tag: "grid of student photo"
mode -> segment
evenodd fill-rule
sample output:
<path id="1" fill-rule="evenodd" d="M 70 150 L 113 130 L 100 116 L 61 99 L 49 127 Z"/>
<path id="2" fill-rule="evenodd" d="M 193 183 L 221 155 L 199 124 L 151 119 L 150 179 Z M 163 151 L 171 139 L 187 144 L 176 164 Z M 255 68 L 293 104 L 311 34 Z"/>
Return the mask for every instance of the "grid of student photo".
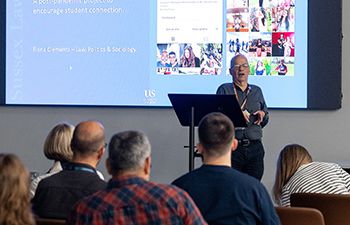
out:
<path id="1" fill-rule="evenodd" d="M 295 37 L 294 33 L 295 29 L 295 5 L 294 0 L 227 0 L 226 27 L 226 63 L 230 66 L 230 61 L 233 56 L 237 54 L 244 54 L 249 59 L 250 69 L 250 75 L 260 76 L 265 75 L 288 76 L 294 76 Z"/>

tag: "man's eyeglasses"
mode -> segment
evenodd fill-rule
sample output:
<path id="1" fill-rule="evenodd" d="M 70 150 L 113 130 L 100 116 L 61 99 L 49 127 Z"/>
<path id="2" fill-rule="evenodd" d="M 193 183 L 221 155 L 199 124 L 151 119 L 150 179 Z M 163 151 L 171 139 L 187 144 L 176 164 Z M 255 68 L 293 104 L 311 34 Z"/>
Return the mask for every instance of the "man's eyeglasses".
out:
<path id="1" fill-rule="evenodd" d="M 249 64 L 248 63 L 244 63 L 242 64 L 238 64 L 234 65 L 231 69 L 238 70 L 240 69 L 241 66 L 244 70 L 245 69 L 249 67 Z"/>

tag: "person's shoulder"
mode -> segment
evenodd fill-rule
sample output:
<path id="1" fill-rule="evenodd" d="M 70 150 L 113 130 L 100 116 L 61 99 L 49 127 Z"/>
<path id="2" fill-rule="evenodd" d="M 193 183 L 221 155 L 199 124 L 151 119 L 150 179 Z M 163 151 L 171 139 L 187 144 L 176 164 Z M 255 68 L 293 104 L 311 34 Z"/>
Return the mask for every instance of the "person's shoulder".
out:
<path id="1" fill-rule="evenodd" d="M 85 197 L 77 201 L 72 208 L 72 212 L 75 211 L 75 212 L 84 213 L 84 215 L 86 215 L 92 212 L 95 212 L 104 205 L 102 200 L 100 199 L 96 196 L 97 192 L 93 194 Z"/>
<path id="2" fill-rule="evenodd" d="M 186 181 L 191 180 L 191 176 L 188 172 L 187 174 L 185 174 L 179 177 L 172 182 L 172 185 L 176 185 L 176 186 L 180 187 L 184 184 L 182 183 L 186 183 Z"/>
<path id="3" fill-rule="evenodd" d="M 240 181 L 239 182 L 240 188 L 245 190 L 247 192 L 252 192 L 257 193 L 266 192 L 266 189 L 264 185 L 257 179 L 251 176 L 241 172 L 233 169 L 232 176 L 231 180 L 232 179 Z"/>
<path id="4" fill-rule="evenodd" d="M 249 84 L 249 88 L 250 86 L 251 90 L 254 90 L 261 91 L 261 88 L 257 85 L 253 84 Z"/>
<path id="5" fill-rule="evenodd" d="M 189 172 L 184 174 L 179 177 L 172 182 L 172 184 L 181 188 L 181 186 L 182 186 L 189 182 L 191 183 L 195 180 L 194 179 L 198 178 L 201 171 L 201 167 Z"/>
<path id="6" fill-rule="evenodd" d="M 65 180 L 59 175 L 62 171 L 57 173 L 40 180 L 36 188 L 34 192 L 33 190 L 33 198 L 35 198 L 39 196 L 41 196 L 41 197 L 46 195 L 53 190 L 58 187 L 62 187 L 62 183 L 63 185 L 65 182 Z"/>
<path id="7" fill-rule="evenodd" d="M 232 83 L 224 83 L 222 84 L 218 87 L 218 88 L 216 92 L 218 94 L 225 94 L 229 93 L 232 88 L 232 94 L 233 92 L 233 87 Z"/>
<path id="8" fill-rule="evenodd" d="M 91 186 L 89 185 L 91 188 L 95 188 L 99 189 L 104 188 L 107 186 L 107 182 L 106 181 L 101 179 L 97 173 L 81 173 L 84 175 L 81 178 L 82 183 L 84 183 L 85 180 L 88 185 L 90 182 Z"/>
<path id="9" fill-rule="evenodd" d="M 318 161 L 310 163 L 314 166 L 325 167 L 331 168 L 335 168 L 339 169 L 337 168 L 342 168 L 339 164 L 332 162 L 319 162 Z"/>
<path id="10" fill-rule="evenodd" d="M 77 211 L 83 212 L 86 213 L 99 212 L 103 213 L 108 207 L 117 207 L 121 204 L 121 200 L 118 196 L 117 191 L 113 189 L 100 189 L 86 196 L 85 196 L 78 201 L 76 203 L 74 207 L 73 208 Z"/>
<path id="11" fill-rule="evenodd" d="M 56 182 L 60 182 L 61 178 L 62 180 L 63 171 L 60 171 L 60 172 L 53 174 L 48 174 L 41 177 L 40 178 L 38 183 L 38 187 L 39 185 L 42 186 L 49 186 L 56 183 Z"/>
<path id="12" fill-rule="evenodd" d="M 37 188 L 40 182 L 45 179 L 53 175 L 54 174 L 51 174 L 47 173 L 49 174 L 44 174 L 37 177 L 33 180 L 31 181 L 30 190 L 31 197 L 33 197 L 35 194 Z"/>
<path id="13" fill-rule="evenodd" d="M 174 199 L 177 203 L 188 201 L 189 197 L 188 193 L 180 187 L 177 186 L 173 184 L 169 184 L 153 182 L 150 181 L 146 183 L 148 193 L 149 193 L 155 196 L 161 202 L 167 203 L 172 202 L 173 202 Z"/>
<path id="14" fill-rule="evenodd" d="M 80 202 L 89 206 L 90 205 L 94 204 L 98 202 L 102 203 L 106 201 L 104 200 L 109 198 L 107 197 L 112 194 L 113 194 L 112 191 L 105 189 L 101 189 L 103 190 L 98 190 L 90 195 L 84 197 L 78 202 Z"/>
<path id="15" fill-rule="evenodd" d="M 169 192 L 180 192 L 183 190 L 179 188 L 173 184 L 160 183 L 152 181 L 148 181 L 144 184 L 149 187 L 147 188 L 156 189 L 163 190 L 164 193 Z"/>
<path id="16" fill-rule="evenodd" d="M 332 162 L 321 162 L 315 161 L 317 162 L 313 162 L 320 165 L 326 165 L 335 166 L 339 166 L 339 164 Z"/>
<path id="17" fill-rule="evenodd" d="M 209 167 L 205 166 L 196 169 L 183 175 L 172 182 L 175 185 L 186 190 L 189 189 L 198 188 L 198 184 L 206 182 L 213 180 L 213 176 L 217 176 L 217 181 L 220 180 L 223 182 L 227 183 L 236 184 L 239 180 L 239 186 L 245 187 L 249 188 L 262 185 L 257 179 L 231 168 L 227 167 Z"/>
<path id="18" fill-rule="evenodd" d="M 322 162 L 318 161 L 314 161 L 309 163 L 308 163 L 301 166 L 300 168 L 305 167 L 303 168 L 314 167 L 329 167 L 338 166 L 338 164 L 330 162 Z"/>
<path id="19" fill-rule="evenodd" d="M 220 85 L 219 88 L 222 87 L 222 88 L 225 87 L 229 87 L 233 84 L 231 83 L 224 83 Z"/>
<path id="20" fill-rule="evenodd" d="M 259 85 L 250 84 L 249 85 L 251 92 L 261 96 L 263 96 L 263 92 L 261 88 L 262 87 L 257 86 Z"/>
<path id="21" fill-rule="evenodd" d="M 47 173 L 49 174 L 44 174 L 37 177 L 31 181 L 31 186 L 37 186 L 39 182 L 46 178 L 47 178 L 53 175 L 54 174 L 51 174 Z"/>
<path id="22" fill-rule="evenodd" d="M 44 179 L 40 181 L 39 185 L 46 187 L 49 186 L 62 186 L 62 184 L 67 184 L 67 188 L 69 186 L 73 187 L 75 185 L 80 187 L 85 186 L 87 190 L 90 189 L 101 189 L 106 187 L 107 186 L 107 182 L 103 180 L 99 177 L 97 173 L 88 172 L 84 171 L 79 171 L 63 170 Z"/>
<path id="23" fill-rule="evenodd" d="M 255 178 L 251 176 L 241 172 L 234 169 L 233 169 L 231 173 L 234 177 L 236 179 L 246 184 L 246 183 L 253 184 L 261 185 L 261 182 Z"/>
<path id="24" fill-rule="evenodd" d="M 227 171 L 227 173 L 223 174 L 225 182 L 221 183 L 220 182 L 216 185 L 220 185 L 224 184 L 227 186 L 226 189 L 227 192 L 235 193 L 236 194 L 241 195 L 242 199 L 249 201 L 253 199 L 259 199 L 259 201 L 262 199 L 268 199 L 270 198 L 266 188 L 259 180 L 251 176 L 234 169 L 231 170 L 233 171 Z"/>
<path id="25" fill-rule="evenodd" d="M 326 162 L 319 162 L 315 161 L 305 164 L 301 165 L 298 169 L 290 179 L 291 180 L 287 183 L 292 183 L 292 181 L 298 182 L 303 179 L 306 183 L 310 178 L 310 177 L 319 176 L 323 176 L 327 173 L 328 175 L 331 171 L 333 172 L 341 168 L 338 164 L 334 163 Z"/>

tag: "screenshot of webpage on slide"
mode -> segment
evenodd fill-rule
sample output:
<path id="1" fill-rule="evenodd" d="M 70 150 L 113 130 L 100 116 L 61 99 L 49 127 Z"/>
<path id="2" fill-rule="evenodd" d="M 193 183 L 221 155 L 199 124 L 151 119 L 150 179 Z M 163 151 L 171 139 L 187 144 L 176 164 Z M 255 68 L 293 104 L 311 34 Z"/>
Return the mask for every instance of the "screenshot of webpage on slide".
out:
<path id="1" fill-rule="evenodd" d="M 307 1 L 299 0 L 115 0 L 6 0 L 6 104 L 65 105 L 149 106 L 170 106 L 168 93 L 214 94 L 220 84 L 233 81 L 229 71 L 230 59 L 237 54 L 244 54 L 248 58 L 250 71 L 249 82 L 261 87 L 269 107 L 282 108 L 307 108 Z"/>

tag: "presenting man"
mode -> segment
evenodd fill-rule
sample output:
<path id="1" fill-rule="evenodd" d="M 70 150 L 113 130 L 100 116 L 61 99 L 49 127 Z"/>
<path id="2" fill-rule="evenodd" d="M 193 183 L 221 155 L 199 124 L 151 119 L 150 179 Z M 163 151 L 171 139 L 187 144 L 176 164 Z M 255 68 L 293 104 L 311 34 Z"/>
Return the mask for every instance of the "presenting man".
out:
<path id="1" fill-rule="evenodd" d="M 112 175 L 112 179 L 109 181 L 107 189 L 98 192 L 78 203 L 68 219 L 66 224 L 113 224 L 124 225 L 151 224 L 173 224 L 196 225 L 206 224 L 198 209 L 186 192 L 174 186 L 156 183 L 148 181 L 150 177 L 151 159 L 151 148 L 148 138 L 142 133 L 135 131 L 124 131 L 113 136 L 109 144 L 109 156 L 106 163 L 108 172 Z"/>
<path id="2" fill-rule="evenodd" d="M 243 113 L 245 119 L 247 123 L 247 127 L 239 128 L 241 127 L 236 128 L 236 137 L 238 140 L 238 148 L 232 155 L 232 167 L 240 171 L 248 174 L 260 180 L 263 176 L 264 166 L 263 160 L 265 152 L 261 139 L 262 139 L 262 129 L 268 122 L 269 117 L 266 104 L 261 90 L 257 85 L 248 84 L 248 77 L 250 72 L 248 60 L 244 55 L 238 54 L 231 59 L 230 66 L 230 73 L 233 78 L 233 82 L 223 84 L 217 89 L 217 94 L 225 95 L 235 95 Z"/>
<path id="3" fill-rule="evenodd" d="M 220 225 L 224 224 L 229 225 L 279 225 L 280 223 L 269 195 L 263 185 L 256 179 L 231 168 L 231 152 L 235 150 L 237 146 L 237 141 L 234 137 L 234 127 L 230 119 L 222 113 L 211 113 L 203 118 L 199 123 L 198 130 L 199 143 L 196 147 L 203 157 L 203 165 L 199 168 L 181 177 L 172 183 L 188 192 L 197 205 L 208 224 L 215 225 Z"/>

